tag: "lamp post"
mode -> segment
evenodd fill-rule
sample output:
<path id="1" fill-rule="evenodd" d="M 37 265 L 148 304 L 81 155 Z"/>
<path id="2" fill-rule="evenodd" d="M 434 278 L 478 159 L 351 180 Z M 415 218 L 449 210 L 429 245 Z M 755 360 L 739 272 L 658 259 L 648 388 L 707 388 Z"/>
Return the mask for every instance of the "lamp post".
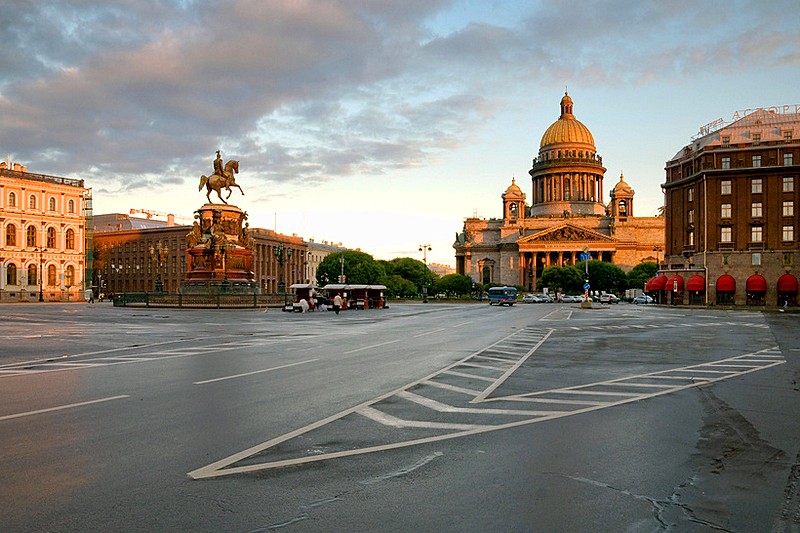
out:
<path id="1" fill-rule="evenodd" d="M 657 269 L 658 271 L 659 263 L 659 254 L 662 250 L 663 252 L 663 247 L 660 245 L 655 245 L 653 249 L 653 250 L 656 254 L 656 261 Z"/>
<path id="2" fill-rule="evenodd" d="M 149 251 L 151 259 L 156 263 L 157 271 L 157 276 L 155 284 L 155 292 L 159 293 L 163 292 L 163 282 L 161 276 L 161 269 L 168 256 L 168 248 L 163 245 L 159 239 L 155 246 L 151 245 Z"/>
<path id="3" fill-rule="evenodd" d="M 36 247 L 33 251 L 38 252 L 39 256 L 39 280 L 38 278 L 39 286 L 39 291 L 38 302 L 44 302 L 43 295 L 43 282 L 42 278 L 43 272 L 43 257 L 44 247 Z"/>
<path id="4" fill-rule="evenodd" d="M 285 261 L 290 260 L 293 250 L 289 248 L 285 248 L 283 243 L 280 243 L 273 251 L 279 265 L 278 278 L 278 289 L 279 293 L 284 294 L 285 292 L 285 283 L 283 277 L 283 269 Z"/>
<path id="5" fill-rule="evenodd" d="M 431 244 L 420 244 L 419 247 L 419 251 L 423 252 L 423 261 L 426 266 L 427 266 L 427 251 L 432 251 Z"/>

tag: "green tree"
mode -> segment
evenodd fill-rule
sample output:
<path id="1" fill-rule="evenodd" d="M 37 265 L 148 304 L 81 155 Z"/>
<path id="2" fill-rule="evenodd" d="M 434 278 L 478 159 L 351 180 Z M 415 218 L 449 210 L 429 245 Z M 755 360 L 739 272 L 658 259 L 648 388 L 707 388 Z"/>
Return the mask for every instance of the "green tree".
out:
<path id="1" fill-rule="evenodd" d="M 331 283 L 337 283 L 342 269 L 341 259 L 344 259 L 344 273 L 347 283 L 360 284 L 381 284 L 386 277 L 385 269 L 369 254 L 362 252 L 350 250 L 333 253 L 325 257 L 317 269 L 317 280 L 322 286 Z"/>
<path id="2" fill-rule="evenodd" d="M 582 291 L 583 279 L 583 273 L 571 266 L 552 266 L 544 269 L 538 283 L 538 290 L 546 287 L 552 292 L 560 291 L 570 293 L 576 293 Z"/>
<path id="3" fill-rule="evenodd" d="M 396 274 L 387 276 L 384 284 L 387 288 L 387 292 L 393 297 L 403 298 L 407 298 L 415 296 L 418 294 L 418 287 L 410 281 Z"/>
<path id="4" fill-rule="evenodd" d="M 619 267 L 611 263 L 597 260 L 590 260 L 588 264 L 589 274 L 589 281 L 592 290 L 598 290 L 608 292 L 619 292 L 625 289 L 627 285 L 627 278 L 625 272 Z M 581 265 L 575 265 L 577 269 Z"/>
<path id="5" fill-rule="evenodd" d="M 462 296 L 468 294 L 472 291 L 472 280 L 467 276 L 459 274 L 451 274 L 441 277 L 434 285 L 434 294 L 443 293 L 449 295 L 455 295 Z"/>
<path id="6" fill-rule="evenodd" d="M 627 274 L 627 288 L 643 288 L 645 283 L 654 276 L 655 276 L 658 269 L 656 262 L 645 262 L 637 265 Z"/>
<path id="7" fill-rule="evenodd" d="M 421 261 L 407 257 L 395 258 L 389 261 L 379 261 L 385 268 L 387 275 L 398 275 L 411 282 L 418 287 L 431 286 L 438 277 Z"/>

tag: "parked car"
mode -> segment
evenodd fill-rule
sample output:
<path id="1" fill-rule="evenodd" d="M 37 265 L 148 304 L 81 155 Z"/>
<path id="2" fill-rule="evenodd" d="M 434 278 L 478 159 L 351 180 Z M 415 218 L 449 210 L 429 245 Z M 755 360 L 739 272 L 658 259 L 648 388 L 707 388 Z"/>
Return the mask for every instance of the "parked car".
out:
<path id="1" fill-rule="evenodd" d="M 635 297 L 632 301 L 632 303 L 637 304 L 650 304 L 654 302 L 654 300 L 652 297 L 645 295 L 640 295 Z"/>
<path id="2" fill-rule="evenodd" d="M 533 294 L 525 294 L 522 299 L 522 303 L 540 303 L 541 301 L 539 297 L 537 295 Z"/>
<path id="3" fill-rule="evenodd" d="M 616 295 L 612 294 L 605 294 L 605 293 L 600 295 L 599 299 L 600 303 L 610 304 L 615 303 L 619 303 L 620 300 Z"/>
<path id="4" fill-rule="evenodd" d="M 579 303 L 583 300 L 581 296 L 573 295 L 564 295 L 561 299 L 562 304 L 563 303 Z"/>
<path id="5" fill-rule="evenodd" d="M 540 294 L 542 295 L 538 295 L 540 302 L 545 303 L 553 303 L 555 300 L 552 294 Z"/>

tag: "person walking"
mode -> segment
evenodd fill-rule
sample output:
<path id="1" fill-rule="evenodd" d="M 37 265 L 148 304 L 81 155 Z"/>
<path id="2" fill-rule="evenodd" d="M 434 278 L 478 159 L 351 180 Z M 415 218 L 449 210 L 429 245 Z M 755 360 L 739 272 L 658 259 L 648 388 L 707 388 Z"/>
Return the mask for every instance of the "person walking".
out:
<path id="1" fill-rule="evenodd" d="M 342 304 L 342 299 L 340 295 L 336 294 L 334 297 L 333 302 L 333 306 L 334 312 L 338 315 L 340 311 Z"/>

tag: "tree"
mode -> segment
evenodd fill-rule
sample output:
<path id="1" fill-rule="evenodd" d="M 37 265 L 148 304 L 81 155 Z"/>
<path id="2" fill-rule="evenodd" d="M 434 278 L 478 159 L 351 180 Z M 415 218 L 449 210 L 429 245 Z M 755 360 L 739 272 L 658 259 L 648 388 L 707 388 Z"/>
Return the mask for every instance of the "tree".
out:
<path id="1" fill-rule="evenodd" d="M 395 258 L 389 261 L 379 261 L 385 268 L 387 275 L 398 275 L 412 283 L 419 288 L 432 285 L 437 277 L 422 261 L 407 257 Z"/>
<path id="2" fill-rule="evenodd" d="M 449 295 L 458 295 L 460 296 L 471 293 L 472 289 L 472 280 L 467 276 L 459 274 L 448 274 L 437 280 L 434 286 L 434 294 L 443 293 Z"/>
<path id="3" fill-rule="evenodd" d="M 391 275 L 386 278 L 384 284 L 387 288 L 387 291 L 392 297 L 405 298 L 416 296 L 418 293 L 418 289 L 416 285 L 410 281 L 398 275 Z"/>
<path id="4" fill-rule="evenodd" d="M 565 292 L 581 292 L 583 283 L 583 274 L 573 267 L 569 266 L 564 267 L 556 266 L 552 266 L 544 269 L 538 283 L 539 290 L 546 287 L 552 292 L 560 291 Z"/>
<path id="5" fill-rule="evenodd" d="M 588 262 L 589 276 L 589 281 L 592 290 L 599 290 L 607 292 L 619 292 L 625 289 L 627 285 L 627 278 L 625 273 L 621 268 L 614 264 L 597 260 L 592 260 Z"/>
<path id="6" fill-rule="evenodd" d="M 654 276 L 655 276 L 658 269 L 656 262 L 645 262 L 637 265 L 627 274 L 627 288 L 643 288 L 645 283 Z"/>
<path id="7" fill-rule="evenodd" d="M 363 252 L 347 250 L 346 251 L 333 253 L 325 257 L 317 269 L 317 280 L 322 285 L 338 282 L 342 267 L 341 259 L 345 259 L 343 268 L 347 283 L 362 284 L 380 284 L 386 277 L 386 273 L 382 265 L 375 261 L 371 255 Z"/>

